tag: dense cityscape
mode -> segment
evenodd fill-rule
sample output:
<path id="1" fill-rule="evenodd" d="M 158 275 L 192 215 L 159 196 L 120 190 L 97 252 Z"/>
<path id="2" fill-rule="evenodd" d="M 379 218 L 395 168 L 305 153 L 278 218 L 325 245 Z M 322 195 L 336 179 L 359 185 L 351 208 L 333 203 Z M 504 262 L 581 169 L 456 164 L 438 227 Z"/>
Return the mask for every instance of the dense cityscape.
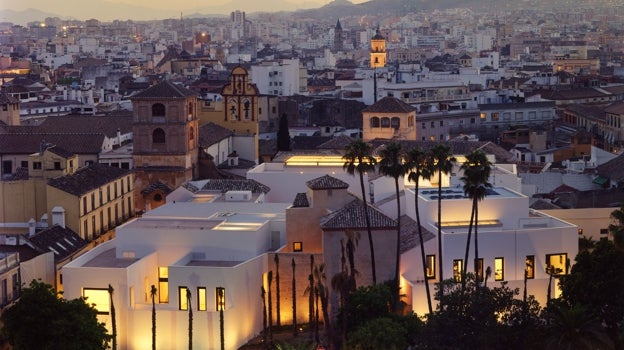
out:
<path id="1" fill-rule="evenodd" d="M 74 14 L 0 8 L 0 310 L 1 349 L 418 349 L 624 349 L 624 85 L 624 4 L 620 1 L 475 1 L 375 0 L 359 3 L 337 0 L 318 7 L 273 2 L 262 12 L 230 4 L 196 9 L 157 20 L 164 10 L 133 14 L 120 2 L 80 20 Z"/>

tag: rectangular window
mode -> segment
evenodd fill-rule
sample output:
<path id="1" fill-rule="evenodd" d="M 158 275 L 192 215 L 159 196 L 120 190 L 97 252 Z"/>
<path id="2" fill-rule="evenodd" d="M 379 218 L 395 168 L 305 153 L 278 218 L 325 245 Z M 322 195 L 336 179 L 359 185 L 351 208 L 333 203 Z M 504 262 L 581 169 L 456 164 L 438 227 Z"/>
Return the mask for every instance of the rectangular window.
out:
<path id="1" fill-rule="evenodd" d="M 430 122 L 430 127 L 433 128 L 435 128 L 435 122 L 433 121 Z"/>
<path id="2" fill-rule="evenodd" d="M 134 287 L 132 286 L 130 287 L 129 288 L 129 305 L 131 309 L 134 309 L 135 307 L 135 302 Z"/>
<path id="3" fill-rule="evenodd" d="M 168 303 L 169 300 L 168 295 L 168 267 L 159 267 L 159 284 L 158 288 L 159 294 L 159 303 Z"/>
<path id="4" fill-rule="evenodd" d="M 453 277 L 456 282 L 460 282 L 461 280 L 462 273 L 463 269 L 463 260 L 461 259 L 457 259 L 453 260 Z"/>
<path id="5" fill-rule="evenodd" d="M 439 122 L 439 126 L 442 126 L 440 127 L 444 126 L 444 124 L 443 120 L 440 120 Z"/>
<path id="6" fill-rule="evenodd" d="M 548 274 L 559 275 L 567 275 L 567 253 L 561 253 L 559 254 L 546 254 L 546 271 Z"/>
<path id="7" fill-rule="evenodd" d="M 179 286 L 178 288 L 179 310 L 188 310 L 189 305 L 188 304 L 187 292 L 188 288 L 185 286 Z"/>
<path id="8" fill-rule="evenodd" d="M 494 277 L 495 281 L 503 281 L 504 279 L 504 257 L 497 257 L 495 258 L 494 269 Z"/>
<path id="9" fill-rule="evenodd" d="M 54 162 L 54 170 L 61 170 L 61 163 L 59 162 Z"/>
<path id="10" fill-rule="evenodd" d="M 605 228 L 601 229 L 600 230 L 600 234 L 603 235 L 607 235 L 609 232 L 609 230 Z"/>
<path id="11" fill-rule="evenodd" d="M 525 274 L 527 279 L 534 279 L 535 277 L 535 256 L 531 255 L 527 256 L 526 255 L 525 264 L 526 264 L 525 269 Z"/>
<path id="12" fill-rule="evenodd" d="M 515 112 L 515 120 L 519 121 L 524 119 L 524 113 L 522 112 Z"/>
<path id="13" fill-rule="evenodd" d="M 86 303 L 94 306 L 98 314 L 103 314 L 107 315 L 110 311 L 110 299 L 109 294 L 107 288 L 83 288 L 83 296 L 86 300 Z"/>
<path id="14" fill-rule="evenodd" d="M 499 113 L 495 112 L 491 114 L 491 121 L 498 121 L 499 119 Z"/>
<path id="15" fill-rule="evenodd" d="M 484 112 L 480 113 L 480 118 L 481 120 L 485 120 L 487 116 L 488 115 Z"/>
<path id="16" fill-rule="evenodd" d="M 421 125 L 422 129 L 426 129 L 426 123 L 424 122 L 423 121 Z"/>
<path id="17" fill-rule="evenodd" d="M 503 120 L 508 121 L 511 119 L 511 113 L 509 112 L 504 112 L 503 115 Z"/>
<path id="18" fill-rule="evenodd" d="M 483 273 L 484 269 L 483 271 L 484 262 L 483 258 L 480 258 L 475 260 L 475 276 L 477 280 L 478 281 L 482 282 L 484 277 Z"/>
<path id="19" fill-rule="evenodd" d="M 38 170 L 42 169 L 42 163 L 37 161 L 35 162 L 33 162 L 33 168 L 34 170 Z"/>
<path id="20" fill-rule="evenodd" d="M 426 265 L 427 263 L 426 270 L 426 278 L 429 279 L 435 279 L 436 277 L 436 266 L 435 255 L 427 255 L 426 258 Z"/>
<path id="21" fill-rule="evenodd" d="M 221 311 L 225 310 L 225 288 L 221 287 L 216 287 L 215 294 L 215 307 L 216 311 Z"/>
<path id="22" fill-rule="evenodd" d="M 530 111 L 529 113 L 528 111 L 529 117 L 530 120 L 535 120 L 536 118 L 536 112 L 534 111 Z"/>
<path id="23" fill-rule="evenodd" d="M 26 168 L 28 168 L 28 161 L 21 161 L 21 167 Z"/>
<path id="24" fill-rule="evenodd" d="M 293 251 L 296 252 L 301 252 L 302 250 L 302 242 L 293 242 Z"/>
<path id="25" fill-rule="evenodd" d="M 470 124 L 475 124 L 476 123 L 476 119 L 473 117 L 471 118 L 470 119 Z"/>
<path id="26" fill-rule="evenodd" d="M 198 287 L 197 290 L 197 306 L 199 311 L 206 311 L 207 309 L 207 297 L 206 288 L 204 287 Z"/>

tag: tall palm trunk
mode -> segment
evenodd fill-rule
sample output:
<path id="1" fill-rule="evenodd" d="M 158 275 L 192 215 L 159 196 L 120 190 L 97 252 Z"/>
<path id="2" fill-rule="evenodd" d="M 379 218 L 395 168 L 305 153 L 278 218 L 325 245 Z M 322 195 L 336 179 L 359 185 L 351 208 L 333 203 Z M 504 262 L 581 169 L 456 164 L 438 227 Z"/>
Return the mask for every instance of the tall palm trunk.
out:
<path id="1" fill-rule="evenodd" d="M 399 184 L 398 177 L 395 177 L 395 190 L 397 209 L 397 237 L 395 253 L 396 254 L 395 265 L 394 287 L 395 289 L 395 309 L 399 311 L 400 303 L 400 254 L 401 232 L 401 209 L 399 193 Z"/>
<path id="2" fill-rule="evenodd" d="M 188 346 L 189 350 L 192 350 L 193 336 L 193 322 L 192 301 L 191 293 L 189 288 L 186 288 L 187 307 L 188 309 Z"/>
<path id="3" fill-rule="evenodd" d="M 273 337 L 272 330 L 273 322 L 272 301 L 272 286 L 273 276 L 272 271 L 269 271 L 268 274 L 268 323 L 269 343 L 272 344 L 273 342 Z"/>
<path id="4" fill-rule="evenodd" d="M 465 253 L 465 257 L 464 259 L 465 263 L 463 269 L 462 283 L 462 287 L 466 286 L 464 282 L 465 278 L 463 278 L 467 275 L 468 267 L 469 252 L 472 232 L 473 227 L 474 223 L 475 209 L 475 202 L 473 199 L 471 209 L 471 214 L 467 236 Z M 476 269 L 475 272 L 476 274 Z"/>
<path id="5" fill-rule="evenodd" d="M 276 272 L 276 323 L 278 327 L 281 326 L 281 317 L 280 290 L 280 284 L 279 263 L 279 257 L 277 253 L 276 253 L 274 257 Z"/>
<path id="6" fill-rule="evenodd" d="M 477 266 L 479 258 L 478 243 L 478 201 L 479 201 L 478 197 L 475 197 L 473 207 L 474 205 L 474 231 L 475 259 L 474 258 L 475 265 L 475 274 L 476 272 Z M 476 279 L 476 283 L 477 287 L 481 284 L 480 283 L 479 279 Z M 478 293 L 478 288 L 477 291 Z"/>
<path id="7" fill-rule="evenodd" d="M 114 290 L 112 286 L 109 283 L 108 288 L 108 289 L 110 304 L 111 321 L 112 329 L 112 349 L 115 350 L 117 349 L 117 334 L 116 319 L 116 315 L 113 298 L 113 294 Z"/>
<path id="8" fill-rule="evenodd" d="M 428 309 L 430 315 L 433 313 L 432 304 L 429 286 L 429 282 L 427 276 L 427 266 L 426 255 L 424 246 L 424 242 L 419 209 L 418 202 L 418 198 L 419 180 L 416 176 L 415 185 L 415 198 L 414 202 L 415 206 L 415 214 L 417 222 L 421 254 L 425 287 Z M 431 267 L 435 269 L 435 266 Z"/>
<path id="9" fill-rule="evenodd" d="M 263 337 L 263 349 L 266 350 L 268 349 L 267 324 L 267 318 L 266 297 L 266 292 L 264 286 L 261 286 L 261 295 L 263 306 L 263 333 L 262 331 Z"/>
<path id="10" fill-rule="evenodd" d="M 296 297 L 296 282 L 295 275 L 296 277 L 295 269 L 296 271 L 296 266 L 294 258 L 293 257 L 291 262 L 292 268 L 292 304 L 293 326 L 293 336 L 295 336 L 296 337 L 298 332 L 297 327 L 297 317 L 296 308 L 297 304 Z"/>
<path id="11" fill-rule="evenodd" d="M 444 296 L 443 279 L 444 281 L 443 260 L 442 237 L 441 223 L 442 217 L 441 219 L 442 189 L 442 171 L 438 168 L 438 202 L 437 225 L 437 231 L 439 267 L 439 276 L 440 274 L 439 283 L 440 292 L 439 299 L 439 306 L 442 310 Z"/>
<path id="12" fill-rule="evenodd" d="M 156 317 L 155 298 L 157 290 L 155 286 L 153 284 L 150 291 L 152 304 L 152 350 L 156 350 Z"/>
<path id="13" fill-rule="evenodd" d="M 368 208 L 368 204 L 366 199 L 364 181 L 363 174 L 359 172 L 361 190 L 363 207 L 364 211 L 367 230 L 371 260 L 371 267 L 372 273 L 373 285 L 375 285 L 377 280 L 376 277 L 376 268 L 374 247 L 369 213 Z"/>

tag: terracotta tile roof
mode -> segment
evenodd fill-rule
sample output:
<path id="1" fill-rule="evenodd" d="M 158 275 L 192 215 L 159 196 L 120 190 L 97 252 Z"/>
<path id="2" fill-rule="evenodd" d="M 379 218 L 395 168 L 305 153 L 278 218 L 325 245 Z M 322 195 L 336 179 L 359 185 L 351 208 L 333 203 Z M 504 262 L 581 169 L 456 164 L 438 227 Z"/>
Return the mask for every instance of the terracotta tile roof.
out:
<path id="1" fill-rule="evenodd" d="M 27 239 L 36 249 L 42 252 L 53 252 L 56 263 L 59 262 L 83 248 L 88 243 L 75 232 L 68 228 L 64 228 L 58 225 L 55 225 L 38 233 L 34 236 Z"/>
<path id="2" fill-rule="evenodd" d="M 298 208 L 303 207 L 307 207 L 311 206 L 309 204 L 308 198 L 306 193 L 297 193 L 293 202 L 292 207 Z"/>
<path id="3" fill-rule="evenodd" d="M 123 169 L 102 164 L 97 163 L 92 165 L 78 169 L 75 173 L 55 178 L 48 181 L 48 185 L 74 195 L 79 196 L 97 188 L 129 174 L 129 170 Z"/>
<path id="4" fill-rule="evenodd" d="M 324 175 L 324 176 L 310 180 L 306 182 L 307 187 L 313 190 L 336 189 L 346 189 L 350 186 L 345 182 L 329 175 Z"/>
<path id="5" fill-rule="evenodd" d="M 597 175 L 605 177 L 615 182 L 624 181 L 624 153 L 618 156 L 603 164 L 599 165 L 596 169 Z"/>
<path id="6" fill-rule="evenodd" d="M 146 188 L 141 191 L 141 194 L 146 195 L 148 195 L 154 192 L 159 190 L 165 194 L 165 195 L 170 193 L 173 191 L 169 186 L 164 183 L 160 181 L 156 181 L 158 182 L 152 183 Z"/>
<path id="7" fill-rule="evenodd" d="M 66 159 L 73 157 L 75 154 L 72 152 L 70 152 L 60 147 L 57 146 L 53 146 L 46 149 L 46 150 L 51 152 L 57 155 Z"/>
<path id="8" fill-rule="evenodd" d="M 49 144 L 58 146 L 69 152 L 76 154 L 98 154 L 101 152 L 105 135 L 101 133 L 91 132 L 93 133 L 33 133 L 27 132 L 25 133 L 13 133 L 0 135 L 0 154 L 31 154 L 40 151 L 40 146 L 43 141 Z"/>
<path id="9" fill-rule="evenodd" d="M 254 180 L 248 179 L 209 179 L 206 183 L 202 188 L 202 190 L 215 191 L 227 192 L 228 191 L 252 191 L 252 193 L 267 193 L 271 190 L 269 187 Z"/>
<path id="10" fill-rule="evenodd" d="M 334 137 L 328 141 L 321 144 L 316 148 L 321 149 L 335 149 L 344 150 L 347 145 L 351 143 L 354 139 L 348 136 L 344 135 L 339 135 L 341 136 Z"/>
<path id="11" fill-rule="evenodd" d="M 606 117 L 605 112 L 605 105 L 594 105 L 576 104 L 572 104 L 565 107 L 565 112 L 581 115 L 586 118 L 589 118 L 595 120 L 602 120 L 604 121 Z"/>
<path id="12" fill-rule="evenodd" d="M 199 127 L 199 146 L 205 148 L 217 143 L 222 140 L 233 135 L 233 131 L 221 126 L 214 123 L 210 122 Z"/>
<path id="13" fill-rule="evenodd" d="M 130 100 L 137 99 L 147 99 L 178 98 L 185 98 L 199 95 L 197 93 L 191 90 L 185 88 L 179 85 L 173 83 L 167 80 L 162 82 L 152 86 L 151 87 L 132 96 Z"/>
<path id="14" fill-rule="evenodd" d="M 316 149 L 320 145 L 332 139 L 332 136 L 294 136 L 290 147 L 294 150 L 305 150 Z"/>
<path id="15" fill-rule="evenodd" d="M 599 90 L 592 88 L 574 88 L 576 89 L 564 90 L 546 90 L 540 91 L 540 94 L 543 99 L 552 100 L 563 100 L 585 98 L 591 98 L 606 97 L 610 95 Z"/>
<path id="16" fill-rule="evenodd" d="M 3 91 L 4 92 L 0 92 L 0 104 L 15 104 L 19 102 L 20 101 L 16 98 L 8 94 Z"/>
<path id="17" fill-rule="evenodd" d="M 621 115 L 624 114 L 624 102 L 617 102 L 608 106 L 604 111 L 608 113 Z"/>
<path id="18" fill-rule="evenodd" d="M 508 151 L 492 142 L 486 141 L 462 141 L 464 140 L 442 142 L 438 141 L 425 141 L 403 140 L 392 140 L 399 142 L 402 146 L 403 150 L 409 150 L 417 146 L 424 150 L 427 150 L 440 143 L 448 145 L 451 147 L 451 153 L 454 155 L 463 155 L 471 152 L 477 149 L 481 149 L 488 154 L 494 155 L 498 163 L 508 163 L 512 161 L 513 157 Z M 369 142 L 373 147 L 375 155 L 378 153 L 386 143 L 390 142 L 390 140 L 382 139 L 376 139 Z"/>
<path id="19" fill-rule="evenodd" d="M 416 108 L 394 97 L 386 96 L 372 105 L 363 109 L 362 112 L 392 113 L 409 113 L 416 110 Z"/>
<path id="20" fill-rule="evenodd" d="M 417 222 L 406 215 L 401 215 L 401 231 L 400 254 L 404 253 L 420 245 L 419 234 Z M 423 242 L 426 242 L 435 237 L 435 234 L 429 231 L 421 226 L 423 237 Z"/>
<path id="21" fill-rule="evenodd" d="M 46 118 L 37 128 L 37 132 L 54 133 L 101 133 L 111 138 L 117 136 L 117 129 L 122 133 L 127 133 L 132 132 L 133 122 L 131 113 L 126 115 L 102 116 L 68 115 L 64 116 L 51 116 Z"/>
<path id="22" fill-rule="evenodd" d="M 349 229 L 366 230 L 366 220 L 364 211 L 360 200 L 356 198 L 355 199 L 342 208 L 327 215 L 321 218 L 320 225 L 323 230 L 344 230 Z M 372 206 L 368 206 L 368 211 L 372 230 L 373 229 L 396 229 L 397 222 L 390 218 Z"/>

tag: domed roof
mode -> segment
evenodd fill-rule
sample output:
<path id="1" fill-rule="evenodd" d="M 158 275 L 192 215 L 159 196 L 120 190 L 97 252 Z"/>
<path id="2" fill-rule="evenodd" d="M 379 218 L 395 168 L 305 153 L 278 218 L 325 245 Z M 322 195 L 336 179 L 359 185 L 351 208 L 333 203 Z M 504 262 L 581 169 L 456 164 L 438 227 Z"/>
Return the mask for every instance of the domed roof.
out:
<path id="1" fill-rule="evenodd" d="M 377 28 L 375 36 L 372 37 L 373 40 L 385 40 L 385 37 L 381 35 L 380 29 L 378 28 Z"/>

